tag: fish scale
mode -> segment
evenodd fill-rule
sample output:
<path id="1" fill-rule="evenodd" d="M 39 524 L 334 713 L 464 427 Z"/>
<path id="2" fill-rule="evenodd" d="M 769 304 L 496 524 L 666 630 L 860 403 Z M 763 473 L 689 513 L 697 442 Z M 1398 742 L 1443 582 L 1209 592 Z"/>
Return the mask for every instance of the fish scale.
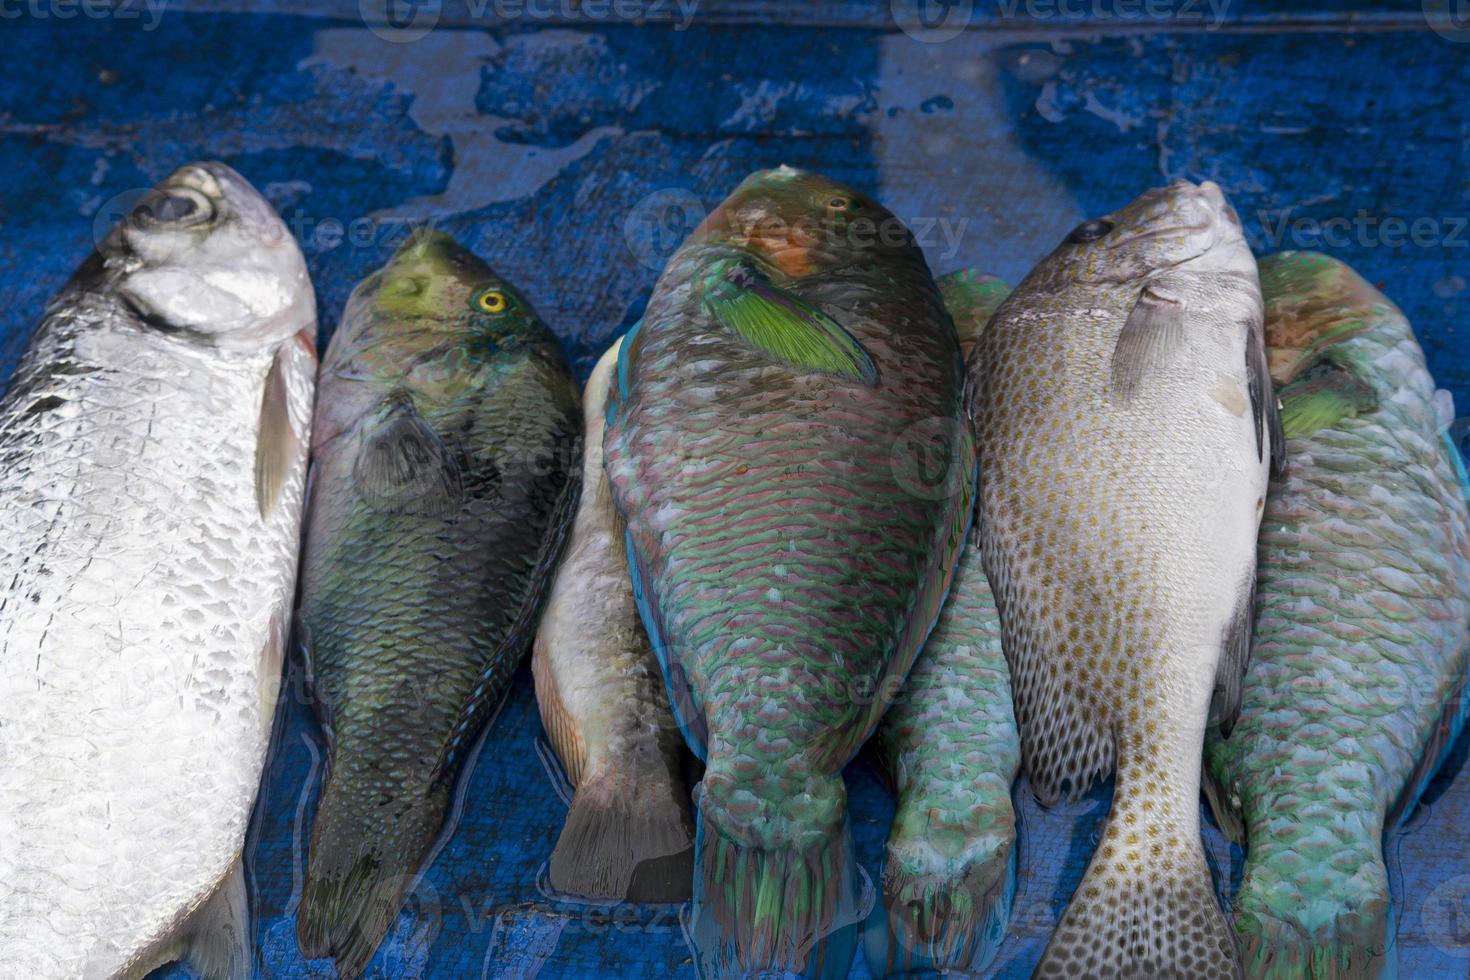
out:
<path id="1" fill-rule="evenodd" d="M 140 258 L 155 227 L 134 215 L 113 231 L 48 309 L 0 407 L 0 754 L 0 959 L 9 975 L 42 978 L 138 977 L 183 952 L 212 977 L 249 975 L 249 950 L 218 945 L 211 959 L 187 948 L 211 899 L 244 900 L 238 865 L 269 737 L 294 580 L 315 360 L 309 344 L 316 316 L 303 261 L 294 245 L 262 242 L 275 215 L 239 175 L 217 163 L 183 167 L 143 202 L 177 194 L 217 210 L 198 238 L 161 260 Z M 159 261 L 178 275 L 174 302 L 200 291 L 205 258 L 220 250 L 243 271 L 233 285 L 244 290 L 254 248 L 280 308 L 237 324 L 195 323 L 200 333 L 173 332 L 139 317 L 150 297 L 119 298 Z M 274 505 L 264 510 L 252 462 L 263 439 L 262 406 L 271 372 L 279 372 L 293 431 Z M 229 927 L 248 935 L 243 906 L 237 906 Z"/>
<path id="2" fill-rule="evenodd" d="M 845 972 L 853 946 L 833 932 L 855 924 L 856 886 L 840 771 L 871 731 L 892 693 L 882 682 L 903 677 L 936 616 L 965 524 L 972 462 L 968 440 L 951 446 L 952 486 L 929 496 L 905 485 L 895 461 L 915 425 L 937 419 L 959 423 L 961 373 L 953 331 L 921 256 L 911 243 L 865 251 L 837 231 L 829 237 L 796 225 L 833 202 L 868 209 L 876 220 L 896 221 L 876 204 L 821 178 L 785 168 L 750 177 L 669 261 L 640 327 L 624 341 L 605 444 L 613 496 L 626 520 L 635 591 L 687 740 L 708 765 L 700 788 L 693 934 L 698 968 L 707 975 L 805 967 L 826 976 Z M 766 722 L 773 699 L 789 710 L 779 728 Z M 733 263 L 745 270 L 735 277 L 719 272 Z"/>
<path id="3" fill-rule="evenodd" d="M 1235 915 L 1250 977 L 1374 977 L 1394 974 L 1393 911 L 1383 852 L 1383 836 L 1407 815 L 1463 724 L 1463 687 L 1470 648 L 1470 531 L 1454 447 L 1448 443 L 1423 355 L 1403 314 L 1344 264 L 1311 253 L 1283 253 L 1263 261 L 1268 341 L 1288 411 L 1298 397 L 1289 381 L 1317 362 L 1338 365 L 1373 390 L 1375 406 L 1310 431 L 1289 432 L 1287 473 L 1274 481 L 1262 524 L 1255 636 L 1240 720 L 1228 741 L 1212 735 L 1206 755 L 1212 804 L 1226 831 L 1250 844 Z"/>

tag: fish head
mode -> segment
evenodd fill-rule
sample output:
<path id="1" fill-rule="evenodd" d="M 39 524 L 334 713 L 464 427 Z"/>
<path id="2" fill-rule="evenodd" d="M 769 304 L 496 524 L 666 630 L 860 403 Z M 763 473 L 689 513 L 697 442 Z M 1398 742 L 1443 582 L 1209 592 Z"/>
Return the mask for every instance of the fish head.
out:
<path id="1" fill-rule="evenodd" d="M 531 338 L 545 336 L 545 329 L 528 303 L 481 258 L 442 231 L 424 230 L 415 233 L 382 268 L 359 284 L 349 301 L 324 369 L 334 376 L 408 388 L 425 397 L 447 402 L 481 381 L 501 353 L 523 348 Z"/>
<path id="2" fill-rule="evenodd" d="M 1080 223 L 1055 250 L 1047 264 L 1051 274 L 1072 282 L 1109 284 L 1132 283 L 1188 264 L 1190 271 L 1255 277 L 1254 259 L 1245 240 L 1238 215 L 1215 183 L 1208 180 L 1198 185 L 1178 179 L 1164 187 L 1149 190 L 1119 210 Z"/>
<path id="3" fill-rule="evenodd" d="M 201 162 L 183 166 L 146 193 L 98 247 L 107 267 L 116 278 L 118 292 L 144 322 L 168 332 L 228 348 L 245 349 L 273 346 L 302 331 L 314 336 L 316 312 L 315 299 L 305 261 L 293 235 L 270 204 L 237 172 L 220 162 Z"/>
<path id="4" fill-rule="evenodd" d="M 885 252 L 896 253 L 914 249 L 913 239 L 905 224 L 873 199 L 824 176 L 783 166 L 750 174 L 694 231 L 689 241 L 699 245 L 727 247 L 753 254 L 791 279 L 799 279 L 848 264 L 860 257 Z"/>

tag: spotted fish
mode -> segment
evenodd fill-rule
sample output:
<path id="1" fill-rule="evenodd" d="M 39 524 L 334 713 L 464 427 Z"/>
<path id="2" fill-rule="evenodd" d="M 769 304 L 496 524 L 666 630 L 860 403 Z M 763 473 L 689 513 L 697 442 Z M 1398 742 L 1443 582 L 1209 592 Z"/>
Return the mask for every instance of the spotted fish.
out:
<path id="1" fill-rule="evenodd" d="M 555 339 L 520 296 L 468 250 L 441 233 L 421 233 L 355 289 L 325 358 L 317 414 L 297 629 L 310 671 L 315 709 L 328 740 L 328 767 L 315 817 L 298 921 L 298 940 L 307 957 L 332 956 L 343 978 L 362 974 L 440 837 L 466 757 L 526 651 L 575 504 L 580 420 L 577 393 Z"/>
<path id="2" fill-rule="evenodd" d="M 0 404 L 0 974 L 30 980 L 137 979 L 179 957 L 210 980 L 245 980 L 254 968 L 242 850 L 268 746 L 294 589 L 315 370 L 316 303 L 302 253 L 274 210 L 244 178 L 222 163 L 185 165 L 143 197 L 49 305 Z"/>
<path id="3" fill-rule="evenodd" d="M 640 326 L 623 344 L 605 443 L 613 499 L 626 519 L 635 592 L 686 740 L 707 765 L 697 800 L 696 864 L 690 934 L 701 973 L 721 977 L 776 970 L 845 977 L 857 940 L 859 880 L 852 854 L 842 770 L 873 730 L 938 615 L 971 511 L 973 445 L 962 419 L 962 368 L 952 325 L 921 254 L 904 225 L 873 201 L 826 178 L 785 167 L 752 175 L 719 206 L 669 260 Z"/>
<path id="4" fill-rule="evenodd" d="M 602 356 L 584 390 L 585 439 L 583 490 L 570 538 L 537 632 L 532 660 L 539 708 L 548 735 L 576 792 L 550 864 L 550 884 L 560 891 L 587 897 L 666 903 L 687 901 L 691 887 L 693 835 L 690 794 L 684 778 L 685 749 L 671 711 L 661 672 L 640 620 L 629 579 L 622 521 L 613 507 L 603 463 L 602 440 L 608 392 L 621 340 Z"/>
<path id="5" fill-rule="evenodd" d="M 1249 978 L 1376 978 L 1396 975 L 1393 910 L 1383 852 L 1384 834 L 1402 823 L 1465 725 L 1467 657 L 1470 653 L 1470 525 L 1465 500 L 1470 489 L 1458 451 L 1445 435 L 1454 413 L 1448 392 L 1436 391 L 1409 323 L 1398 309 L 1346 265 L 1315 253 L 1282 253 L 1261 261 L 1268 354 L 1283 406 L 1289 466 L 1272 485 L 1262 526 L 1255 640 L 1242 692 L 1242 711 L 1229 740 L 1212 731 L 1206 757 L 1210 800 L 1224 830 L 1249 847 L 1234 920 Z"/>
<path id="6" fill-rule="evenodd" d="M 871 916 L 864 934 L 869 965 L 878 976 L 924 970 L 977 974 L 991 963 L 1004 936 L 1016 885 L 1016 818 L 1010 793 L 1020 765 L 1020 747 L 995 601 L 983 571 L 978 536 L 972 532 L 955 571 L 954 581 L 939 620 L 898 695 L 869 744 L 898 801 L 885 856 L 882 905 Z M 941 278 L 938 285 L 956 324 L 963 354 L 967 354 L 1009 289 L 1002 280 L 964 270 Z"/>
<path id="7" fill-rule="evenodd" d="M 1234 977 L 1240 968 L 1230 929 L 1215 897 L 1199 834 L 1200 758 L 1211 702 L 1225 732 L 1238 712 L 1240 680 L 1249 646 L 1256 538 L 1271 462 L 1283 451 L 1261 336 L 1262 303 L 1255 264 L 1234 212 L 1216 185 L 1179 182 L 1146 193 L 1116 213 L 1080 224 L 1002 304 L 975 347 L 983 562 L 997 600 L 1027 775 L 1041 803 L 1076 797 L 1117 768 L 1116 786 L 1106 831 L 1036 970 L 1037 977 Z"/>

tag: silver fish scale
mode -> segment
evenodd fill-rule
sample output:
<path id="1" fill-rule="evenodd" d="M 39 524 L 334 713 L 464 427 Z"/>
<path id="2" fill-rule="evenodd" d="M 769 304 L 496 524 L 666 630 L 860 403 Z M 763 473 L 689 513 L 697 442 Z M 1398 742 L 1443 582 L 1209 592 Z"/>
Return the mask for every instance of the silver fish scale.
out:
<path id="1" fill-rule="evenodd" d="M 279 672 L 280 632 L 291 603 L 305 464 L 304 440 L 268 520 L 258 514 L 253 466 L 263 385 L 275 350 L 229 353 L 137 325 L 104 298 L 84 297 L 80 307 L 63 302 L 42 326 L 0 407 L 0 529 L 0 961 L 12 977 L 113 977 L 142 969 L 181 920 L 208 899 L 239 856 L 267 745 Z M 309 424 L 314 358 L 295 340 L 288 342 L 289 415 L 299 433 Z"/>

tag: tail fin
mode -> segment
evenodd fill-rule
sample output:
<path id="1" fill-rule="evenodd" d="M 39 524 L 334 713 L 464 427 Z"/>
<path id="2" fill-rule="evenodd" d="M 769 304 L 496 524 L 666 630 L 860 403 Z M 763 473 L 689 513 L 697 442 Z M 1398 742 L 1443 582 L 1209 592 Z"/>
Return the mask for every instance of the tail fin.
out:
<path id="1" fill-rule="evenodd" d="M 799 792 L 759 796 L 733 778 L 716 772 L 708 773 L 698 789 L 697 863 L 690 930 L 698 974 L 709 979 L 789 972 L 823 980 L 846 977 L 856 947 L 861 921 L 861 890 L 846 813 L 846 791 L 840 775 L 811 775 Z"/>
<path id="2" fill-rule="evenodd" d="M 1004 937 L 1017 883 L 1017 860 L 1012 833 L 966 839 L 959 855 L 940 853 L 929 839 L 890 840 L 884 875 L 884 908 L 871 915 L 865 938 L 868 964 L 875 976 L 934 971 L 944 973 L 978 974 L 991 964 Z"/>
<path id="3" fill-rule="evenodd" d="M 656 903 L 682 903 L 690 897 L 693 866 L 694 833 L 687 800 L 681 782 L 670 785 L 668 779 L 646 780 L 593 772 L 578 787 L 550 862 L 550 882 L 556 890 L 579 896 Z"/>
<path id="4" fill-rule="evenodd" d="M 1198 823 L 1198 772 L 1188 783 L 1193 792 L 1183 792 L 1183 785 L 1129 786 L 1121 772 L 1104 835 L 1033 976 L 1038 979 L 1088 977 L 1097 980 L 1236 980 L 1242 975 L 1233 935 L 1216 895 L 1200 838 Z"/>
<path id="5" fill-rule="evenodd" d="M 423 863 L 441 831 L 449 800 L 438 791 L 412 800 L 393 800 L 380 806 L 380 793 L 373 788 L 337 787 L 328 778 L 315 821 L 308 867 L 297 923 L 298 942 L 306 958 L 334 957 L 340 978 L 351 980 L 364 972 L 407 899 Z"/>

